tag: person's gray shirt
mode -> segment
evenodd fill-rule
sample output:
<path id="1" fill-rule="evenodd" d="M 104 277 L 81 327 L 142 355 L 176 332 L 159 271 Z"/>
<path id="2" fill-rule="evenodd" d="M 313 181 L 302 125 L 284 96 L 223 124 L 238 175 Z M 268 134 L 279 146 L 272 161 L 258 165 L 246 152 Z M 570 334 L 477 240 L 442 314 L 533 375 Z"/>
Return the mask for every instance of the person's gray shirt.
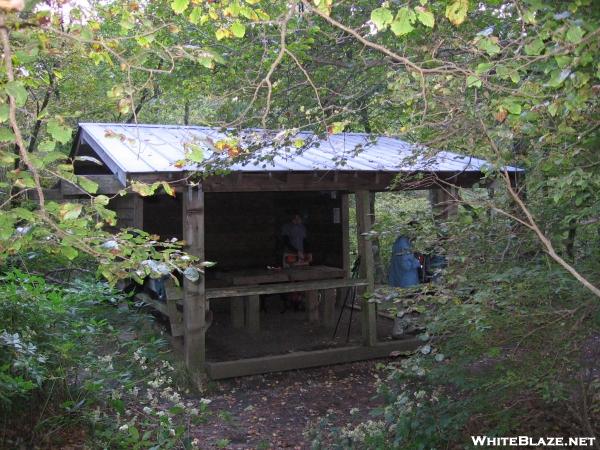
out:
<path id="1" fill-rule="evenodd" d="M 299 251 L 302 252 L 304 251 L 304 241 L 306 237 L 306 227 L 302 224 L 286 223 L 282 228 L 282 236 L 287 236 L 291 245 Z"/>

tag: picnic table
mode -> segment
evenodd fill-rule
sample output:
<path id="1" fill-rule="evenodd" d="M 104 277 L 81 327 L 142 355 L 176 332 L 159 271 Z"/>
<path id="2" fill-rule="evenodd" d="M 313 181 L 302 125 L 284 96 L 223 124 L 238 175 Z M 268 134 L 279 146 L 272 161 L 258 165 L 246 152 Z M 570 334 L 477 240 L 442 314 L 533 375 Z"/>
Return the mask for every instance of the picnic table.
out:
<path id="1" fill-rule="evenodd" d="M 207 283 L 206 295 L 207 299 L 230 298 L 232 325 L 236 328 L 245 328 L 252 333 L 260 330 L 260 295 L 271 294 L 282 294 L 292 292 L 305 292 L 307 308 L 308 320 L 312 322 L 322 322 L 327 325 L 333 324 L 337 290 L 352 285 L 360 285 L 361 280 L 351 280 L 347 278 L 345 270 L 340 268 L 321 265 L 274 269 L 270 268 L 261 268 L 214 272 L 214 283 Z M 216 284 L 220 287 L 210 287 Z"/>

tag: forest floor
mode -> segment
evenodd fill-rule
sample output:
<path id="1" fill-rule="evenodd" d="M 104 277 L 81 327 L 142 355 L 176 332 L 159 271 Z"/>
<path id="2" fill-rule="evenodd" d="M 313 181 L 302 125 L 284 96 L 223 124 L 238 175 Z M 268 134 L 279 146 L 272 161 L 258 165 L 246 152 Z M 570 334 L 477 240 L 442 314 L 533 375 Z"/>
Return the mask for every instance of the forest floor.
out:
<path id="1" fill-rule="evenodd" d="M 199 440 L 201 448 L 256 449 L 310 449 L 310 442 L 305 433 L 311 427 L 316 426 L 320 418 L 327 416 L 335 427 L 353 426 L 368 419 L 370 410 L 378 405 L 375 389 L 378 361 L 369 361 L 349 364 L 247 377 L 221 381 L 212 385 L 210 409 L 213 413 L 206 423 L 197 426 L 190 434 Z"/>

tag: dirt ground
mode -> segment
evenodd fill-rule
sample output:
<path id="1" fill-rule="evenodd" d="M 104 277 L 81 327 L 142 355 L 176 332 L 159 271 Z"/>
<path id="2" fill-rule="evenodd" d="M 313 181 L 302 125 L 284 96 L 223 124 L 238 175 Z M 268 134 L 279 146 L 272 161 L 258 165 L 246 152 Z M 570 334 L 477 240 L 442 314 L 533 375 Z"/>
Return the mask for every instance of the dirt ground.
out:
<path id="1" fill-rule="evenodd" d="M 193 437 L 198 438 L 202 449 L 226 448 L 231 449 L 310 449 L 310 443 L 304 434 L 307 428 L 317 423 L 320 418 L 330 413 L 335 426 L 354 425 L 369 418 L 369 410 L 378 405 L 375 388 L 377 360 L 356 363 L 240 378 L 216 382 L 209 397 L 212 401 L 210 408 L 213 413 L 207 423 L 198 425 L 192 431 Z M 226 439 L 230 442 L 224 447 L 218 447 L 220 439 Z M 359 409 L 351 413 L 352 408 Z"/>

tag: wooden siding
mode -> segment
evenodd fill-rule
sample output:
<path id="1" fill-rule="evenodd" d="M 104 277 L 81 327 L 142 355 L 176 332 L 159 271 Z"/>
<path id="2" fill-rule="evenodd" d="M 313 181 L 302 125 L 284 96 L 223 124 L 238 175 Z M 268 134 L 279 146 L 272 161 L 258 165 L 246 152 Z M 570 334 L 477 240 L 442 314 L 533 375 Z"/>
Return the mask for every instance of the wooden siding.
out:
<path id="1" fill-rule="evenodd" d="M 338 267 L 342 267 L 342 223 L 334 223 L 334 208 L 341 208 L 340 195 L 333 199 L 330 192 L 297 193 L 283 192 L 267 192 L 263 193 L 206 193 L 206 215 L 205 219 L 206 233 L 205 242 L 207 259 L 218 263 L 220 268 L 232 269 L 250 267 L 280 266 L 282 257 L 281 229 L 284 224 L 290 221 L 292 212 L 297 211 L 306 217 L 305 222 L 314 263 Z"/>
<path id="2" fill-rule="evenodd" d="M 292 212 L 297 211 L 306 217 L 305 225 L 308 232 L 308 240 L 315 264 L 343 267 L 343 222 L 346 214 L 342 211 L 342 196 L 338 193 L 326 192 L 275 192 L 253 193 L 205 193 L 205 250 L 207 260 L 218 262 L 218 269 L 233 269 L 281 265 L 281 227 L 290 220 Z M 152 234 L 157 234 L 163 239 L 182 238 L 182 196 L 159 195 L 143 198 L 143 229 Z M 135 214 L 133 195 L 111 199 L 110 207 L 118 213 L 118 227 L 133 227 Z M 340 208 L 338 223 L 334 223 L 334 208 Z"/>

